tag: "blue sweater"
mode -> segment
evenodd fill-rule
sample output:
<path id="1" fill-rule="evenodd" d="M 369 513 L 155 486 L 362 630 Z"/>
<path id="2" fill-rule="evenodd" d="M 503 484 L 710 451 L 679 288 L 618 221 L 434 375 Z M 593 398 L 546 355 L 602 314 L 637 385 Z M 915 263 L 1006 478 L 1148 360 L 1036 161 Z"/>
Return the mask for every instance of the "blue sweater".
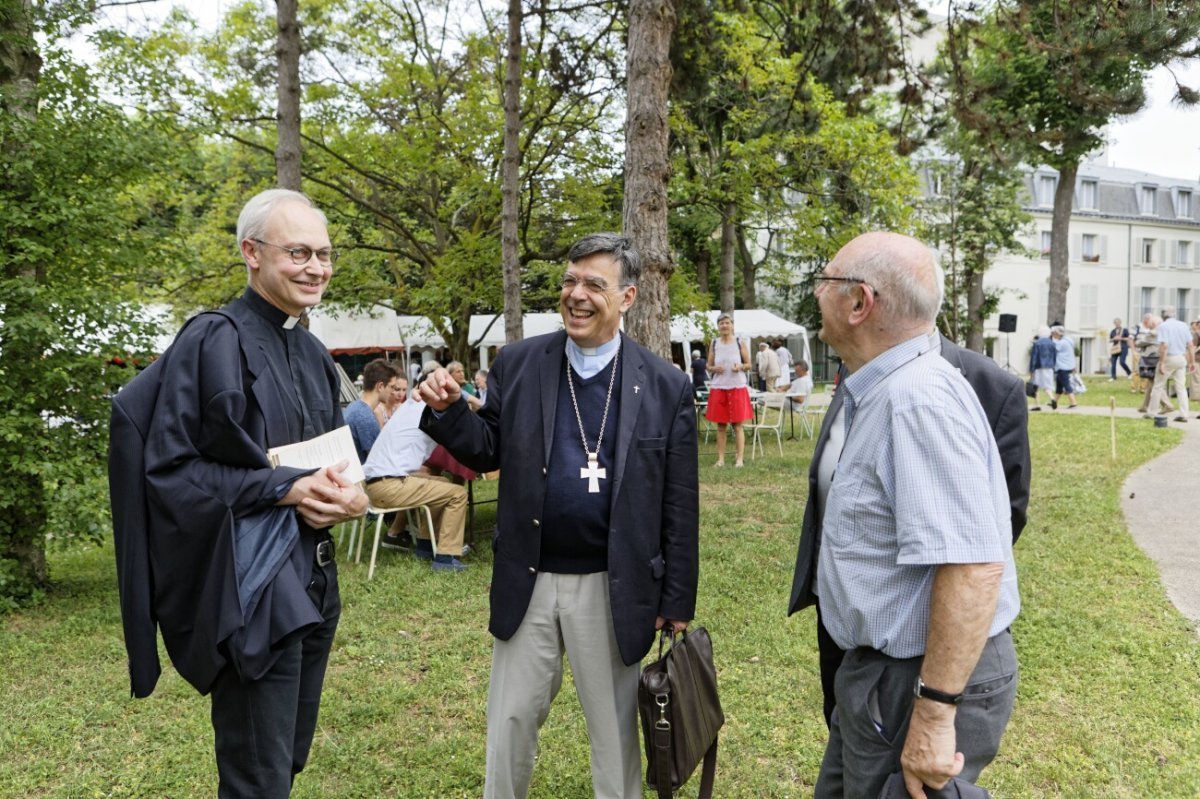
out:
<path id="1" fill-rule="evenodd" d="M 598 480 L 599 493 L 588 493 L 589 481 L 579 475 L 588 464 L 565 373 L 560 380 L 544 507 L 539 569 L 553 573 L 588 574 L 607 570 L 608 533 L 618 425 L 620 373 L 617 374 L 599 455 L 599 466 L 606 471 L 606 476 Z M 613 368 L 621 369 L 618 357 L 598 374 L 586 380 L 571 372 L 589 449 L 594 452 Z"/>

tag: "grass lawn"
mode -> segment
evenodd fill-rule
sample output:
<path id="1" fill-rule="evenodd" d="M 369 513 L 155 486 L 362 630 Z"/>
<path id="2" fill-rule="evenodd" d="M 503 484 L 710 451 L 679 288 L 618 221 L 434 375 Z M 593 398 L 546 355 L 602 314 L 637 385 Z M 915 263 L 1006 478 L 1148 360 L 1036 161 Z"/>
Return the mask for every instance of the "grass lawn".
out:
<path id="1" fill-rule="evenodd" d="M 1013 630 L 1023 667 L 1017 707 L 1000 758 L 983 776 L 995 797 L 1194 797 L 1200 795 L 1200 646 L 1189 624 L 1170 606 L 1152 564 L 1133 544 L 1120 515 L 1118 489 L 1128 471 L 1177 442 L 1181 433 L 1120 419 L 1121 461 L 1110 461 L 1107 419 L 1034 413 L 1031 419 L 1035 474 L 1029 524 L 1016 550 L 1024 609 Z M 437 575 L 404 553 L 384 553 L 374 581 L 366 582 L 366 565 L 341 564 L 343 616 L 333 653 L 313 755 L 293 794 L 297 797 L 480 797 L 482 790 L 485 709 L 491 644 L 486 626 L 489 551 L 485 544 L 464 575 Z M 109 549 L 56 555 L 51 562 L 57 586 L 44 607 L 0 620 L 5 723 L 0 728 L 0 797 L 206 797 L 216 790 L 207 699 L 199 697 L 168 667 L 150 700 L 128 699 L 112 554 Z M 701 445 L 702 555 L 698 621 L 712 632 L 728 722 L 722 734 L 716 793 L 725 799 L 810 796 L 824 744 L 812 613 L 784 618 L 813 442 L 787 441 L 783 458 L 773 449 L 743 470 L 713 468 L 714 444 Z M 569 679 L 544 729 L 532 796 L 541 799 L 584 799 L 591 796 L 586 733 Z M 483 506 L 476 521 L 481 527 L 494 516 L 494 506 Z M 695 796 L 693 782 L 680 795 Z"/>

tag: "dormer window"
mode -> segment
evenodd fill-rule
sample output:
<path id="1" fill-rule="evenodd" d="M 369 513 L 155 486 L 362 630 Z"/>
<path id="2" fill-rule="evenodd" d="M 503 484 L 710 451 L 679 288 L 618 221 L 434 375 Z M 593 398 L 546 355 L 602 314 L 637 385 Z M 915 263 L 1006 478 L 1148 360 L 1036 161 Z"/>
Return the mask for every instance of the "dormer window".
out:
<path id="1" fill-rule="evenodd" d="M 1040 175 L 1037 179 L 1037 205 L 1049 207 L 1053 205 L 1056 186 L 1056 177 L 1048 175 Z"/>
<path id="2" fill-rule="evenodd" d="M 1139 196 L 1139 204 L 1140 212 L 1145 215 L 1153 215 L 1157 214 L 1157 192 L 1156 187 L 1150 186 L 1141 186 Z"/>
<path id="3" fill-rule="evenodd" d="M 1081 210 L 1095 210 L 1098 208 L 1097 201 L 1097 182 L 1093 180 L 1083 180 L 1080 185 L 1080 189 L 1079 206 Z"/>
<path id="4" fill-rule="evenodd" d="M 1190 190 L 1184 190 L 1180 189 L 1176 195 L 1175 211 L 1177 217 L 1184 218 L 1191 218 L 1192 214 L 1192 195 Z"/>

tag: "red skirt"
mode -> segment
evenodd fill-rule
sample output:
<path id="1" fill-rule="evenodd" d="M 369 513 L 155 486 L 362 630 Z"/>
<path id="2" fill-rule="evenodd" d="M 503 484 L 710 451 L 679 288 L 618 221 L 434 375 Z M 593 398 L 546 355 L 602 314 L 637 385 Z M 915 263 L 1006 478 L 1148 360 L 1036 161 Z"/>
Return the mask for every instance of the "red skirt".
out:
<path id="1" fill-rule="evenodd" d="M 747 386 L 726 389 L 714 388 L 710 390 L 705 416 L 708 421 L 719 424 L 730 423 L 736 424 L 744 422 L 754 417 Z"/>

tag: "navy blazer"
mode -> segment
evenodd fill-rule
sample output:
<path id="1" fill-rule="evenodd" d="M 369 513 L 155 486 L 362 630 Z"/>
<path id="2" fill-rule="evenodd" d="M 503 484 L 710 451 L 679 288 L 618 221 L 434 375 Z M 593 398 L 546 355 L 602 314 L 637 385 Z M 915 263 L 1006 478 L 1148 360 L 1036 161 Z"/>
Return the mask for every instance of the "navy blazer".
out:
<path id="1" fill-rule="evenodd" d="M 1015 543 L 1026 523 L 1031 467 L 1027 426 L 1028 418 L 1024 381 L 1000 367 L 991 358 L 958 346 L 942 335 L 941 355 L 961 372 L 977 395 L 996 439 L 1010 499 L 1012 534 Z M 821 520 L 817 501 L 817 471 L 822 452 L 828 439 L 830 421 L 841 406 L 843 395 L 839 390 L 834 396 L 824 418 L 810 465 L 808 492 L 787 615 L 814 604 L 817 598 L 812 590 L 816 575 L 815 563 Z"/>
<path id="2" fill-rule="evenodd" d="M 694 615 L 698 576 L 698 478 L 696 424 L 692 385 L 684 373 L 624 335 L 622 342 L 618 425 L 608 535 L 608 571 L 612 617 L 621 658 L 628 666 L 640 661 L 651 647 L 656 616 L 689 621 Z M 565 331 L 511 343 L 501 351 L 488 375 L 487 401 L 477 413 L 470 412 L 465 401 L 457 402 L 438 418 L 430 407 L 425 410 L 420 427 L 471 469 L 482 472 L 500 469 L 498 520 L 493 540 L 494 558 L 489 631 L 499 639 L 508 640 L 519 628 L 532 596 L 540 553 L 542 516 L 560 383 L 565 373 Z"/>

